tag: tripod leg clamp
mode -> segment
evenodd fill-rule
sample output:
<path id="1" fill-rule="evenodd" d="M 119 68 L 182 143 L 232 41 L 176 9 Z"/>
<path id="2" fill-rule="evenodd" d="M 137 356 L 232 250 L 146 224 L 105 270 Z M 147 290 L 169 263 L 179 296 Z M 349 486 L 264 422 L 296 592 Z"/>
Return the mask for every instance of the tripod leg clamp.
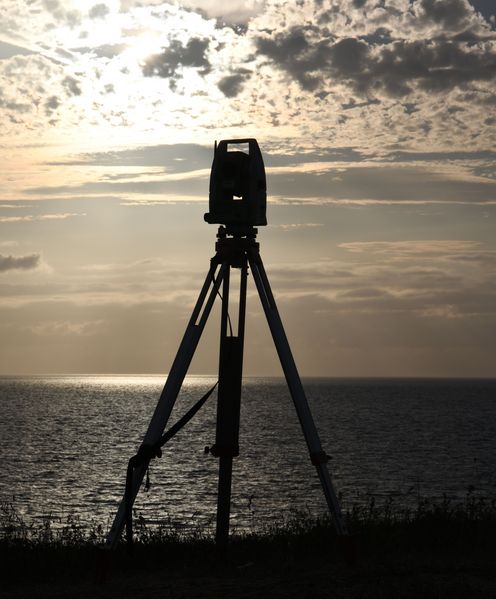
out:
<path id="1" fill-rule="evenodd" d="M 135 467 L 138 465 L 144 464 L 148 462 L 152 459 L 162 457 L 162 452 L 159 444 L 151 445 L 142 443 L 144 444 L 141 444 L 135 457 L 135 463 L 132 465 Z"/>
<path id="2" fill-rule="evenodd" d="M 324 451 L 322 451 L 318 452 L 310 453 L 310 457 L 311 461 L 314 466 L 317 466 L 321 464 L 325 464 L 330 460 L 330 456 L 325 453 Z"/>
<path id="3" fill-rule="evenodd" d="M 205 453 L 209 453 L 215 457 L 235 457 L 239 456 L 239 446 L 222 446 L 215 444 L 209 448 L 205 447 Z"/>

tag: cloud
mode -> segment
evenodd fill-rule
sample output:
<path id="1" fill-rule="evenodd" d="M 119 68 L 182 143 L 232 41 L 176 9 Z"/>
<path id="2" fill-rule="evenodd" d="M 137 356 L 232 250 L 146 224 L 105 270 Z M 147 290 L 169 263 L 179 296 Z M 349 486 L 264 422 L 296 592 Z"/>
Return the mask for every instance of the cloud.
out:
<path id="1" fill-rule="evenodd" d="M 264 157 L 267 169 L 269 198 L 271 203 L 342 204 L 457 204 L 490 205 L 496 203 L 496 182 L 492 168 L 492 153 L 448 153 L 444 162 L 442 153 L 418 153 L 419 160 L 415 161 L 415 153 L 385 153 L 384 157 L 373 159 L 351 149 L 338 149 L 329 151 L 297 152 L 292 155 L 270 150 Z M 176 146 L 157 146 L 113 153 L 100 153 L 85 155 L 67 164 L 103 164 L 120 166 L 163 165 L 165 172 L 156 170 L 121 173 L 73 185 L 43 186 L 24 188 L 23 193 L 27 196 L 60 196 L 72 197 L 76 195 L 120 197 L 127 202 L 135 200 L 157 202 L 157 195 L 163 195 L 162 201 L 176 201 L 206 199 L 208 191 L 208 179 L 213 150 L 206 147 L 185 144 Z M 191 159 L 186 158 L 191 150 Z"/>
<path id="2" fill-rule="evenodd" d="M 252 72 L 246 69 L 239 69 L 237 73 L 223 77 L 219 82 L 218 85 L 219 88 L 222 92 L 227 98 L 235 97 L 241 92 L 244 84 L 251 76 Z"/>
<path id="3" fill-rule="evenodd" d="M 32 51 L 20 46 L 2 41 L 0 39 L 0 60 L 10 58 L 14 56 L 21 55 L 29 55 L 34 53 Z"/>
<path id="4" fill-rule="evenodd" d="M 446 161 L 453 163 L 457 160 L 460 164 L 475 163 L 492 163 L 496 158 L 496 152 L 492 150 L 471 151 L 467 150 L 453 151 L 418 151 L 398 150 L 384 151 L 376 158 L 372 152 L 351 147 L 315 147 L 298 149 L 299 145 L 293 142 L 284 144 L 267 140 L 261 146 L 264 161 L 266 168 L 293 167 L 298 170 L 304 170 L 316 163 L 331 167 L 332 163 L 371 163 L 372 158 L 378 165 L 380 160 L 386 163 L 426 163 L 439 164 Z M 161 167 L 168 173 L 178 173 L 198 171 L 210 166 L 213 158 L 213 145 L 204 145 L 189 143 L 176 143 L 144 146 L 122 150 L 78 154 L 64 160 L 52 161 L 47 164 L 55 166 L 89 166 L 93 165 L 112 167 Z M 120 176 L 132 178 L 136 173 L 131 169 Z M 320 171 L 326 168 L 321 166 Z"/>
<path id="5" fill-rule="evenodd" d="M 146 61 L 143 67 L 143 73 L 145 77 L 150 77 L 155 76 L 169 79 L 169 84 L 171 89 L 175 89 L 177 82 L 180 78 L 180 71 L 184 68 L 196 68 L 201 75 L 207 75 L 211 70 L 211 65 L 206 55 L 210 43 L 208 39 L 191 37 L 185 45 L 178 40 L 172 40 L 169 46 L 164 49 L 162 53 L 150 56 Z"/>
<path id="6" fill-rule="evenodd" d="M 68 0 L 8 10 L 9 30 L 17 31 L 18 41 L 9 38 L 9 43 L 22 48 L 22 38 L 40 53 L 34 56 L 13 56 L 0 64 L 2 127 L 10 135 L 18 131 L 31 137 L 55 127 L 75 140 L 73 132 L 87 126 L 108 145 L 111 139 L 103 131 L 125 127 L 141 140 L 160 128 L 182 140 L 203 137 L 219 127 L 218 114 L 223 113 L 222 126 L 226 129 L 257 127 L 278 135 L 299 133 L 322 147 L 329 143 L 362 147 L 375 144 L 383 148 L 401 139 L 404 147 L 433 146 L 433 141 L 448 148 L 463 147 L 467 138 L 474 145 L 494 146 L 494 127 L 481 116 L 495 98 L 490 71 L 495 35 L 488 23 L 465 0 L 365 2 L 347 0 L 327 2 L 308 0 L 285 3 L 279 1 L 223 3 L 195 0 L 180 3 L 92 1 L 76 17 L 67 18 L 76 5 Z M 225 25 L 227 10 L 244 21 L 242 32 Z M 42 57 L 52 64 L 42 72 Z"/>
<path id="7" fill-rule="evenodd" d="M 32 55 L 30 56 L 16 56 L 4 61 L 0 61 L 0 109 L 2 116 L 0 123 L 0 135 L 17 137 L 20 143 L 26 142 L 26 136 L 33 141 L 36 130 L 36 143 L 40 143 L 44 131 L 63 120 L 63 128 L 77 121 L 79 125 L 84 118 L 85 108 L 83 104 L 76 105 L 73 99 L 82 97 L 82 89 L 79 79 L 67 73 L 66 67 L 44 56 Z"/>
<path id="8" fill-rule="evenodd" d="M 122 53 L 127 47 L 127 45 L 122 43 L 116 43 L 114 44 L 105 44 L 97 46 L 89 47 L 85 47 L 77 48 L 78 52 L 85 53 L 90 53 L 100 58 L 105 58 L 110 59 L 114 58 Z"/>
<path id="9" fill-rule="evenodd" d="M 73 8 L 74 3 L 57 0 L 42 0 L 41 4 L 42 4 L 44 10 L 52 16 L 54 23 L 60 25 L 62 24 L 67 26 L 73 28 L 81 23 L 81 13 L 77 10 Z"/>
<path id="10" fill-rule="evenodd" d="M 374 45 L 356 37 L 349 37 L 337 40 L 323 36 L 312 26 L 296 26 L 287 32 L 280 32 L 274 36 L 256 38 L 258 52 L 270 59 L 277 66 L 285 71 L 307 91 L 313 91 L 331 86 L 335 81 L 346 85 L 360 96 L 379 95 L 397 98 L 405 97 L 415 92 L 427 92 L 444 93 L 457 88 L 463 88 L 474 82 L 491 82 L 496 80 L 496 49 L 489 43 L 475 46 L 453 41 L 399 40 L 386 44 Z"/>
<path id="11" fill-rule="evenodd" d="M 110 167 L 114 166 L 125 167 L 161 167 L 168 173 L 178 173 L 198 171 L 211 166 L 213 155 L 213 144 L 207 145 L 188 143 L 178 143 L 143 146 L 130 149 L 102 152 L 83 153 L 64 160 L 48 162 L 54 166 L 89 166 L 93 165 Z M 367 160 L 371 157 L 366 153 L 351 147 L 330 147 L 301 150 L 293 143 L 282 145 L 268 140 L 261 146 L 265 167 L 298 166 L 314 163 L 346 162 L 353 163 Z M 445 156 L 451 160 L 469 160 L 492 159 L 496 157 L 496 153 L 489 151 L 475 153 L 466 151 L 462 153 L 421 153 L 391 152 L 385 155 L 383 159 L 393 161 L 440 160 Z"/>
<path id="12" fill-rule="evenodd" d="M 489 22 L 479 15 L 467 0 L 392 0 L 387 2 L 344 0 L 329 7 L 326 3 L 320 3 L 320 9 L 314 10 L 313 24 L 330 27 L 341 37 L 346 37 L 352 31 L 362 38 L 379 43 L 385 43 L 392 39 L 457 39 L 474 40 L 491 38 L 491 28 Z M 298 17 L 291 19 L 290 24 L 306 22 L 301 13 L 308 10 L 310 2 L 302 0 Z M 482 2 L 487 0 L 474 0 Z"/>
<path id="13" fill-rule="evenodd" d="M 446 168 L 441 168 L 439 165 L 370 163 L 356 165 L 342 164 L 319 165 L 320 169 L 293 169 L 277 170 L 268 174 L 268 190 L 272 200 L 290 203 L 295 200 L 322 203 L 326 202 L 367 204 L 380 203 L 430 203 L 495 204 L 496 185 L 494 181 L 473 176 L 467 170 Z"/>
<path id="14" fill-rule="evenodd" d="M 34 221 L 55 220 L 65 220 L 69 218 L 83 216 L 87 215 L 84 213 L 54 213 L 52 214 L 29 215 L 15 216 L 0 216 L 0 223 L 30 222 Z"/>
<path id="15" fill-rule="evenodd" d="M 220 2 L 217 0 L 177 0 L 178 5 L 185 9 L 197 12 L 203 15 L 207 18 L 216 18 L 220 23 L 239 24 L 245 24 L 252 18 L 262 12 L 266 4 L 266 0 L 229 0 L 229 2 Z M 125 10 L 135 6 L 139 6 L 144 3 L 140 0 L 121 0 L 121 8 Z M 162 4 L 164 0 L 148 0 L 147 4 Z"/>
<path id="16" fill-rule="evenodd" d="M 59 107 L 61 103 L 57 96 L 51 96 L 46 100 L 45 104 L 45 108 L 47 116 L 51 115 L 53 111 L 56 111 Z"/>
<path id="17" fill-rule="evenodd" d="M 478 250 L 482 246 L 481 242 L 470 240 L 409 240 L 407 241 L 392 241 L 348 242 L 342 243 L 338 246 L 353 253 L 378 254 L 388 254 L 409 256 L 421 254 L 429 256 L 443 254 L 448 254 Z"/>
<path id="18" fill-rule="evenodd" d="M 34 269 L 38 267 L 40 263 L 40 254 L 34 254 L 22 256 L 14 256 L 10 255 L 6 256 L 0 254 L 0 272 L 6 272 L 12 270 L 29 270 Z"/>
<path id="19" fill-rule="evenodd" d="M 417 12 L 417 17 L 420 23 L 426 26 L 434 24 L 444 31 L 451 32 L 462 32 L 469 29 L 473 21 L 473 12 L 466 0 L 420 0 L 418 4 L 420 8 Z"/>
<path id="20" fill-rule="evenodd" d="M 103 3 L 99 3 L 101 4 L 96 4 L 90 9 L 88 14 L 91 19 L 97 19 L 106 17 L 109 13 L 109 9 L 107 5 Z"/>
<path id="21" fill-rule="evenodd" d="M 69 96 L 80 96 L 82 93 L 80 83 L 75 77 L 67 76 L 63 79 L 62 84 L 66 91 Z"/>
<path id="22" fill-rule="evenodd" d="M 211 147 L 190 143 L 180 143 L 176 144 L 164 144 L 144 146 L 122 150 L 103 152 L 94 152 L 86 154 L 81 154 L 73 158 L 62 161 L 50 162 L 51 165 L 58 166 L 66 165 L 71 166 L 91 165 L 131 167 L 143 166 L 148 167 L 162 167 L 168 172 L 178 173 L 201 169 L 211 164 L 213 156 L 213 143 Z"/>
<path id="23" fill-rule="evenodd" d="M 458 333 L 469 338 L 471 325 L 475 318 L 487 318 L 494 325 L 494 302 L 496 298 L 496 286 L 484 260 L 474 261 L 473 272 L 467 275 L 454 256 L 452 260 L 445 260 L 443 256 L 431 256 L 418 253 L 402 261 L 402 273 L 398 275 L 398 265 L 387 255 L 364 256 L 355 263 L 344 263 L 354 276 L 348 278 L 329 276 L 321 269 L 315 270 L 310 266 L 305 274 L 295 268 L 273 276 L 275 288 L 279 290 L 278 297 L 282 305 L 296 302 L 306 305 L 307 313 L 337 315 L 346 320 L 351 331 L 366 316 L 375 327 L 379 320 L 386 319 L 391 327 L 397 316 L 409 320 L 413 331 L 416 323 L 423 328 L 428 320 L 436 326 L 445 320 L 459 319 L 460 324 Z M 431 339 L 430 344 L 435 346 L 436 340 Z M 493 254 L 493 268 L 495 263 Z"/>
<path id="24" fill-rule="evenodd" d="M 92 336 L 97 335 L 106 324 L 104 319 L 89 321 L 82 322 L 60 321 L 45 321 L 37 323 L 29 328 L 35 335 L 45 337 L 63 337 L 76 335 L 77 336 Z"/>
<path id="25" fill-rule="evenodd" d="M 218 19 L 222 22 L 234 23 L 238 24 L 247 22 L 252 17 L 262 12 L 263 8 L 265 4 L 265 0 L 251 0 L 247 2 L 246 0 L 231 0 L 228 2 L 220 2 L 217 0 L 180 0 L 180 5 L 199 10 L 209 17 L 214 17 Z"/>
<path id="26" fill-rule="evenodd" d="M 279 228 L 285 231 L 296 231 L 302 229 L 323 227 L 325 225 L 322 223 L 290 223 L 290 224 L 268 225 L 274 228 Z"/>

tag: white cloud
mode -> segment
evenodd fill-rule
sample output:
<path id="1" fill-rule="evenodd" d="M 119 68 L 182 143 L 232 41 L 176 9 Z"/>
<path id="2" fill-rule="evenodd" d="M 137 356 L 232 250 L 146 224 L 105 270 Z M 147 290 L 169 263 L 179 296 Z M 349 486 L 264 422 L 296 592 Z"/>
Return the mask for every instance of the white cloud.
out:
<path id="1" fill-rule="evenodd" d="M 223 22 L 235 24 L 240 24 L 245 23 L 258 14 L 262 12 L 266 4 L 266 0 L 231 0 L 228 2 L 219 2 L 216 0 L 178 0 L 178 4 L 183 7 L 189 9 L 196 10 L 203 14 L 208 18 L 216 18 Z M 141 4 L 140 0 L 122 0 L 121 4 L 124 10 Z M 154 5 L 162 4 L 162 0 L 151 0 L 148 4 Z"/>
<path id="2" fill-rule="evenodd" d="M 86 216 L 86 213 L 55 213 L 51 214 L 26 215 L 12 216 L 0 216 L 0 223 L 32 222 L 33 221 L 56 220 L 64 220 L 75 217 Z"/>
<path id="3" fill-rule="evenodd" d="M 290 223 L 288 224 L 269 225 L 270 227 L 279 228 L 286 232 L 297 231 L 297 230 L 306 229 L 310 228 L 311 229 L 325 226 L 321 223 Z"/>
<path id="4" fill-rule="evenodd" d="M 35 335 L 43 337 L 53 337 L 82 336 L 86 337 L 98 334 L 105 325 L 105 320 L 95 320 L 93 321 L 78 322 L 64 321 L 42 321 L 28 328 L 28 330 L 32 331 Z"/>
<path id="5" fill-rule="evenodd" d="M 479 252 L 483 245 L 481 242 L 469 240 L 409 240 L 407 241 L 374 241 L 364 242 L 365 241 L 340 243 L 338 247 L 354 253 L 399 255 L 407 256 L 416 255 L 423 255 L 428 256 L 458 253 Z"/>

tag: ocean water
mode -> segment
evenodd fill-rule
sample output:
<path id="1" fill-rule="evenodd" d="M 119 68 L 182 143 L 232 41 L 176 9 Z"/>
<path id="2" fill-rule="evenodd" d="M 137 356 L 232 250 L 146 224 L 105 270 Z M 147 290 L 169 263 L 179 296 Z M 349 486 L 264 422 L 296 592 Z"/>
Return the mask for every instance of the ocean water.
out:
<path id="1" fill-rule="evenodd" d="M 455 501 L 463 501 L 468 492 L 496 497 L 496 380 L 306 379 L 302 380 L 324 449 L 333 457 L 329 464 L 335 487 L 345 507 L 368 503 L 373 495 L 378 503 L 392 499 L 395 506 L 415 506 L 418 497 L 440 499 L 445 495 Z M 31 377 L 0 377 L 0 429 L 2 474 L 0 478 L 0 501 L 12 502 L 28 522 L 49 516 L 62 522 L 69 514 L 78 516 L 81 522 L 109 524 L 122 497 L 127 462 L 139 446 L 163 386 L 164 376 L 35 376 Z M 234 460 L 232 508 L 232 525 L 240 531 L 277 522 L 299 509 L 318 516 L 327 509 L 284 379 L 244 378 L 240 438 L 240 456 Z M 149 492 L 140 492 L 135 506 L 150 523 L 169 521 L 176 527 L 213 526 L 215 520 L 218 459 L 204 453 L 204 447 L 214 444 L 216 408 L 215 393 L 195 418 L 164 447 L 163 457 L 152 462 L 150 470 L 151 486 Z M 176 421 L 216 380 L 212 377 L 187 377 L 168 425 Z"/>

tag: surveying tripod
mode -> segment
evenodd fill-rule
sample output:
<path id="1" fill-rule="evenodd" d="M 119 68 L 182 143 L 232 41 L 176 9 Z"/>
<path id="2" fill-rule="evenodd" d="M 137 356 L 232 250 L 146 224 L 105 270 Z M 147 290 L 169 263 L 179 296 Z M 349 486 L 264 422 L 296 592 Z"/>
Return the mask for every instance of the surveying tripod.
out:
<path id="1" fill-rule="evenodd" d="M 338 536 L 343 537 L 348 534 L 327 466 L 328 457 L 322 447 L 262 261 L 256 239 L 257 229 L 250 227 L 236 229 L 220 226 L 217 235 L 216 252 L 195 306 L 139 452 L 136 464 L 129 472 L 126 494 L 120 505 L 107 538 L 108 545 L 115 546 L 124 527 L 148 466 L 150 459 L 161 455 L 160 446 L 165 443 L 163 433 L 217 295 L 222 297 L 217 415 L 215 443 L 209 450 L 212 455 L 219 458 L 219 470 L 216 533 L 216 546 L 223 553 L 228 545 L 233 457 L 239 455 L 239 429 L 248 267 L 252 273 L 310 455 L 311 462 L 315 466 Z M 240 277 L 237 334 L 233 334 L 229 312 L 230 272 L 232 268 L 240 269 Z"/>

